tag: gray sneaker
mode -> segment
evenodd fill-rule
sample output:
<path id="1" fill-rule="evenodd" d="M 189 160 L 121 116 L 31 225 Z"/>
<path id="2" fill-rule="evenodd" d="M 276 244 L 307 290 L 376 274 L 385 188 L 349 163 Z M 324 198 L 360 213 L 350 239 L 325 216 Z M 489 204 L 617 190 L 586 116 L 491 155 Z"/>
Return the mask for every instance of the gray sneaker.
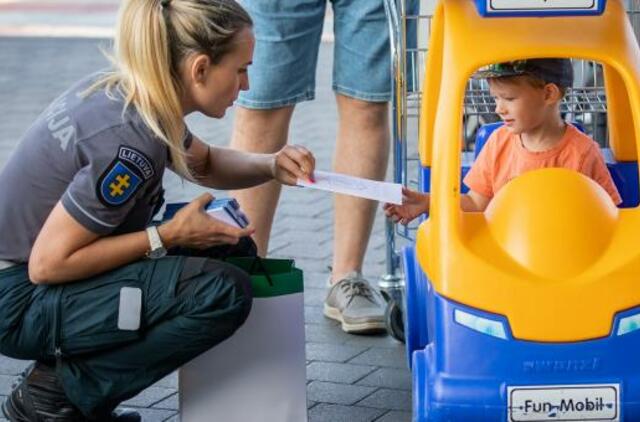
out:
<path id="1" fill-rule="evenodd" d="M 379 292 L 372 287 L 366 279 L 359 273 L 354 271 L 348 274 L 342 279 L 330 287 L 324 306 L 324 316 L 341 322 L 343 331 L 350 333 L 368 333 L 385 331 L 385 302 Z"/>

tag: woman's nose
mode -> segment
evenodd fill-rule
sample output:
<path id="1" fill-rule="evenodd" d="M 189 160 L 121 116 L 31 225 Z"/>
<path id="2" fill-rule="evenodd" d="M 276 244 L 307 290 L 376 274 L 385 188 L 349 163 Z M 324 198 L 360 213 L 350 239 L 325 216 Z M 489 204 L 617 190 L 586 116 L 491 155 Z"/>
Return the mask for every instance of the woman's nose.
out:
<path id="1" fill-rule="evenodd" d="M 245 91 L 249 89 L 249 80 L 248 75 L 245 74 L 241 80 L 240 86 L 240 90 L 243 91 Z"/>

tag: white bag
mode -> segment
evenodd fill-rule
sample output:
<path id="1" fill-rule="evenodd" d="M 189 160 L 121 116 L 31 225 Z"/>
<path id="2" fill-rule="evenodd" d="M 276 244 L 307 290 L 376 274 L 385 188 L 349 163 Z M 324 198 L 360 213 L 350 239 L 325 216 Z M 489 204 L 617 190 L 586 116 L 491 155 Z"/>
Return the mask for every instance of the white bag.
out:
<path id="1" fill-rule="evenodd" d="M 179 372 L 179 382 L 181 422 L 307 422 L 307 416 L 303 288 L 301 271 L 295 268 L 291 260 L 262 260 L 266 265 L 273 285 L 269 285 L 263 276 L 251 276 L 254 292 L 253 306 L 247 321 L 231 337 L 182 367 Z"/>

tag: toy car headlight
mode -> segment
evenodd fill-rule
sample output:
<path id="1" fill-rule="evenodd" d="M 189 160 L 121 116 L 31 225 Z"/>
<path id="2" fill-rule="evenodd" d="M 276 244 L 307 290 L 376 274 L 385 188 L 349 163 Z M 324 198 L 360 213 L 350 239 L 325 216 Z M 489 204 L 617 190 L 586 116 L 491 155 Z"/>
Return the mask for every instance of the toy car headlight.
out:
<path id="1" fill-rule="evenodd" d="M 470 313 L 457 309 L 454 312 L 454 320 L 458 323 L 466 327 L 484 334 L 503 339 L 507 339 L 506 332 L 504 325 L 502 322 L 474 315 Z"/>
<path id="2" fill-rule="evenodd" d="M 626 334 L 640 329 L 640 313 L 622 318 L 619 320 L 618 328 L 616 333 L 618 336 Z"/>

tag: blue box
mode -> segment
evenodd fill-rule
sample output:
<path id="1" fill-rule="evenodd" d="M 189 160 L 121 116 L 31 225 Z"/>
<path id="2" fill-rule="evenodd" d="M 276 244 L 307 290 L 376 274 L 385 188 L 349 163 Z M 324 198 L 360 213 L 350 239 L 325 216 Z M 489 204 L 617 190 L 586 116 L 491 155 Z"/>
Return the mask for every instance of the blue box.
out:
<path id="1" fill-rule="evenodd" d="M 211 216 L 224 222 L 227 224 L 242 228 L 248 226 L 249 222 L 245 214 L 240 209 L 238 202 L 233 198 L 222 198 L 211 201 L 206 207 L 206 210 Z M 163 222 L 171 219 L 179 209 L 180 209 L 189 203 L 186 202 L 185 202 L 167 204 L 162 219 Z"/>

